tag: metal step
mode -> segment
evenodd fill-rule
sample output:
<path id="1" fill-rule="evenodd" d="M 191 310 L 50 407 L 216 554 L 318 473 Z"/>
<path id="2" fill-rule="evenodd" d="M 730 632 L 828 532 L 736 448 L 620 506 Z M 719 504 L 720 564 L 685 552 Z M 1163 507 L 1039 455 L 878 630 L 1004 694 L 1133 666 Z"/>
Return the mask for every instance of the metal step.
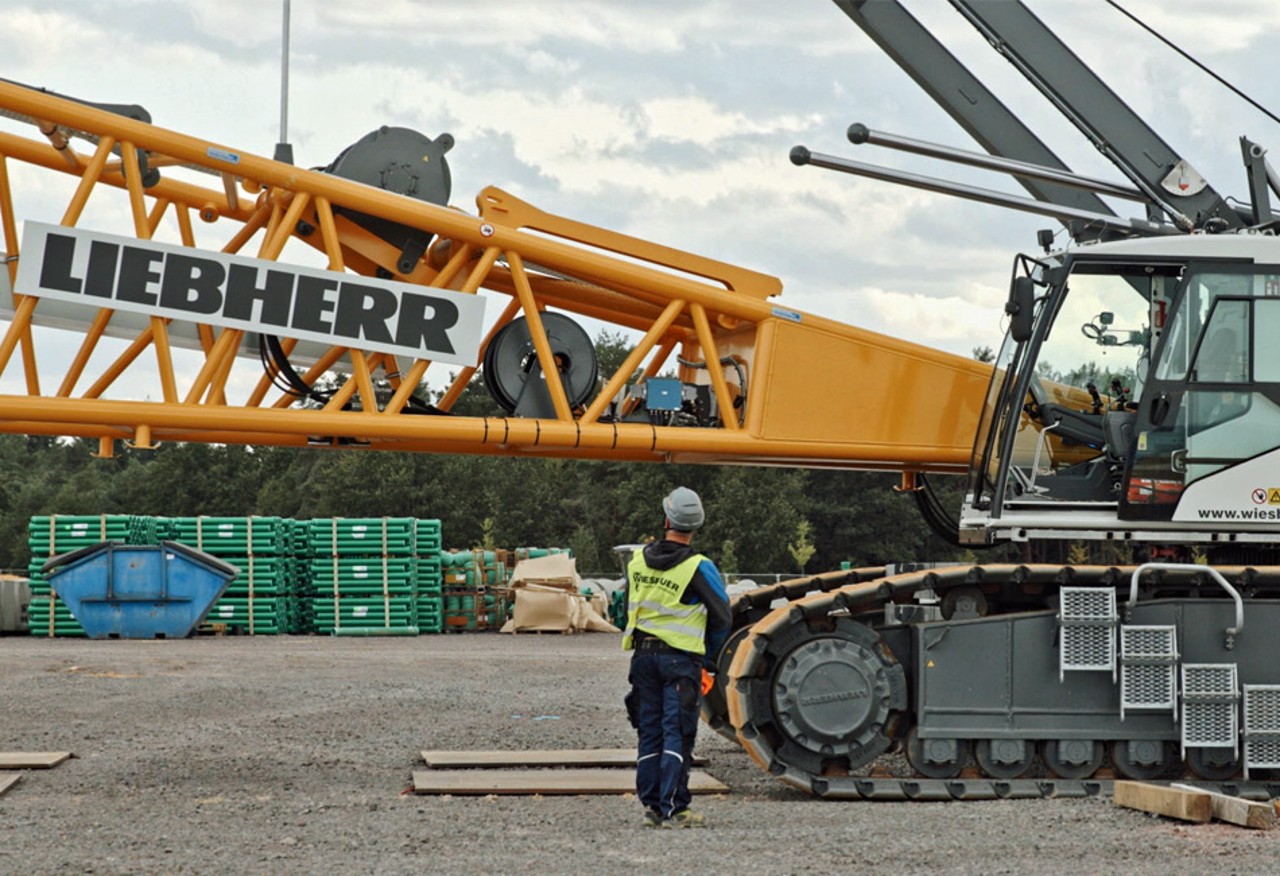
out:
<path id="1" fill-rule="evenodd" d="M 1238 723 L 1238 704 L 1240 695 L 1236 664 L 1183 664 L 1181 677 L 1182 695 L 1182 718 L 1181 739 L 1183 758 L 1188 748 L 1230 748 L 1238 754 L 1239 742 Z"/>
<path id="2" fill-rule="evenodd" d="M 1176 664 L 1179 656 L 1177 648 L 1176 626 L 1163 626 L 1121 625 L 1120 630 L 1120 716 L 1123 721 L 1127 711 L 1169 711 L 1175 720 L 1177 716 L 1178 694 Z"/>
<path id="3" fill-rule="evenodd" d="M 1058 618 L 1061 629 L 1060 642 L 1060 681 L 1067 671 L 1110 671 L 1114 680 L 1116 676 L 1116 628 L 1119 620 L 1114 589 L 1107 587 L 1060 587 L 1060 609 Z"/>
<path id="4" fill-rule="evenodd" d="M 1243 722 L 1244 776 L 1248 780 L 1250 769 L 1257 768 L 1275 769 L 1280 767 L 1280 685 L 1247 685 L 1243 686 Z"/>

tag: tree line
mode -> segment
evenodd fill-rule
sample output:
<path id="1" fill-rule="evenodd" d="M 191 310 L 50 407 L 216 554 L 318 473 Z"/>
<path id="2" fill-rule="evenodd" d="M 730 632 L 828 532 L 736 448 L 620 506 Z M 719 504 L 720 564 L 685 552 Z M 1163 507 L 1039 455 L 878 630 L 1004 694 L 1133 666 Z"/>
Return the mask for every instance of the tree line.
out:
<path id="1" fill-rule="evenodd" d="M 694 543 L 731 575 L 811 573 L 887 563 L 1034 559 L 1027 551 L 1009 547 L 976 554 L 937 537 L 918 512 L 912 496 L 895 491 L 898 474 L 742 466 L 679 465 L 227 445 L 163 444 L 151 451 L 127 451 L 109 459 L 97 459 L 98 442 L 65 438 L 0 436 L 0 568 L 24 569 L 30 558 L 26 543 L 29 518 L 42 515 L 273 516 L 297 518 L 409 516 L 441 519 L 445 548 L 570 547 L 581 573 L 621 574 L 613 546 L 638 543 L 662 535 L 661 498 L 675 486 L 686 485 L 701 494 L 708 520 Z M 476 376 L 451 410 L 469 416 L 505 416 Z M 613 374 L 631 349 L 623 336 L 604 331 L 594 340 L 601 375 Z M 934 477 L 933 481 L 949 512 L 959 512 L 962 479 Z M 442 392 L 423 385 L 417 394 L 424 405 L 439 400 Z M 990 350 L 974 349 L 975 359 L 991 358 Z"/>
<path id="2" fill-rule="evenodd" d="M 95 458 L 96 441 L 4 435 L 0 445 L 0 567 L 23 569 L 31 558 L 26 544 L 29 519 L 37 515 L 274 516 L 299 518 L 408 516 L 440 518 L 447 548 L 556 546 L 573 548 L 581 572 L 619 573 L 612 547 L 662 535 L 661 497 L 678 485 L 690 486 L 703 497 L 708 519 L 695 544 L 730 573 L 811 573 L 836 569 L 842 561 L 858 565 L 961 558 L 965 553 L 935 536 L 919 516 L 910 497 L 892 491 L 898 475 L 754 467 L 647 464 L 201 444 L 163 444 L 153 451 L 124 453 L 110 459 Z"/>

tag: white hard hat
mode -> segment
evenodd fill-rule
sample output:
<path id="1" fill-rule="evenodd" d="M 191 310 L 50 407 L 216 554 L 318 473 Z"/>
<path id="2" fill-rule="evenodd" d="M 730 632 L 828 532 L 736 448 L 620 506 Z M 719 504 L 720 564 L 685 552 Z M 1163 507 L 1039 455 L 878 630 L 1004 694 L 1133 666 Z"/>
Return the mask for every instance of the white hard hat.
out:
<path id="1" fill-rule="evenodd" d="M 703 505 L 697 493 L 686 487 L 681 486 L 673 490 L 663 501 L 664 514 L 673 528 L 679 531 L 691 532 L 701 527 L 705 519 Z"/>

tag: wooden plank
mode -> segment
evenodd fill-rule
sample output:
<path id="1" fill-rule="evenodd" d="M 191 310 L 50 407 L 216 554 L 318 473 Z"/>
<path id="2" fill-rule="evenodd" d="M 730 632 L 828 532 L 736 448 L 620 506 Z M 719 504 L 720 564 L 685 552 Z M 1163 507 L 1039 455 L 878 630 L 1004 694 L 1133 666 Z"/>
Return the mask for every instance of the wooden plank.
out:
<path id="1" fill-rule="evenodd" d="M 16 772 L 9 773 L 7 772 L 0 772 L 0 796 L 2 796 L 11 788 L 18 783 L 23 774 Z"/>
<path id="2" fill-rule="evenodd" d="M 0 769 L 43 769 L 55 767 L 73 756 L 68 752 L 0 752 Z"/>
<path id="3" fill-rule="evenodd" d="M 626 794 L 635 791 L 635 775 L 633 770 L 601 768 L 515 770 L 507 769 L 414 771 L 414 793 L 421 794 L 486 795 Z M 690 773 L 690 790 L 692 794 L 727 793 L 728 787 L 703 771 L 695 770 Z"/>
<path id="4" fill-rule="evenodd" d="M 634 768 L 636 760 L 636 750 L 632 748 L 614 748 L 610 749 L 540 750 L 501 751 L 497 750 L 424 750 L 420 754 L 429 769 L 545 767 L 623 767 Z M 708 758 L 702 755 L 694 754 L 694 766 L 706 766 Z"/>
<path id="5" fill-rule="evenodd" d="M 1251 801 L 1241 798 L 1182 784 L 1172 784 L 1171 788 L 1196 792 L 1208 793 L 1210 797 L 1212 818 L 1248 828 L 1264 830 L 1274 828 L 1278 822 L 1275 808 L 1269 803 Z"/>
<path id="6" fill-rule="evenodd" d="M 1132 781 L 1115 781 L 1112 800 L 1119 806 L 1191 822 L 1209 822 L 1212 816 L 1212 807 L 1209 793 L 1196 790 L 1190 791 Z"/>

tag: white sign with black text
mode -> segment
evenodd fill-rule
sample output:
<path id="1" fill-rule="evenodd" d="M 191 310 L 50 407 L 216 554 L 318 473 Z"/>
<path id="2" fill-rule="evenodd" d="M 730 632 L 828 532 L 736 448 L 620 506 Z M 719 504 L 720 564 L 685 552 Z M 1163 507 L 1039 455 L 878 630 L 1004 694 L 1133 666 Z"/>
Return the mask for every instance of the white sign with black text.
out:
<path id="1" fill-rule="evenodd" d="M 125 237 L 31 221 L 25 222 L 15 292 L 42 298 L 194 322 L 457 365 L 476 365 L 483 329 L 484 299 L 480 296 Z"/>

